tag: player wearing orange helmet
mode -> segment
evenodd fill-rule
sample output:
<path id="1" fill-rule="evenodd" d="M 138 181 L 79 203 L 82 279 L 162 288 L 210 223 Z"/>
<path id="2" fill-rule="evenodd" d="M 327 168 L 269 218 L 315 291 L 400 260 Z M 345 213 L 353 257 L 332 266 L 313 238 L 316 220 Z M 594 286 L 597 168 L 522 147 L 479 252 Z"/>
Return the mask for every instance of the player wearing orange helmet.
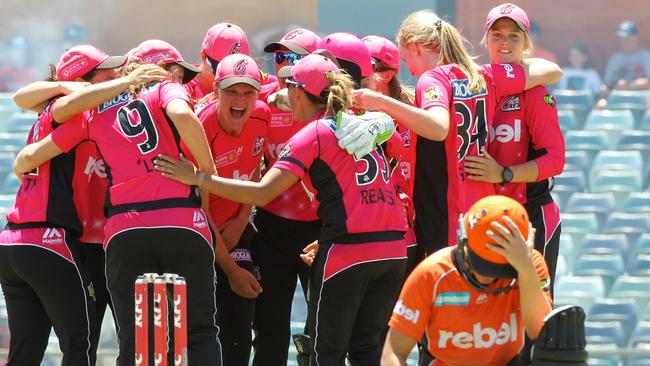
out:
<path id="1" fill-rule="evenodd" d="M 411 273 L 404 286 L 389 323 L 390 329 L 384 348 L 381 364 L 385 366 L 404 365 L 413 346 L 426 335 L 428 340 L 427 351 L 437 359 L 429 365 L 505 365 L 517 357 L 524 343 L 524 332 L 534 340 L 544 325 L 544 317 L 551 311 L 552 303 L 549 289 L 548 270 L 541 254 L 533 249 L 535 231 L 531 228 L 527 213 L 523 206 L 514 200 L 503 196 L 489 196 L 476 202 L 460 220 L 458 246 L 441 249 L 427 258 Z"/>

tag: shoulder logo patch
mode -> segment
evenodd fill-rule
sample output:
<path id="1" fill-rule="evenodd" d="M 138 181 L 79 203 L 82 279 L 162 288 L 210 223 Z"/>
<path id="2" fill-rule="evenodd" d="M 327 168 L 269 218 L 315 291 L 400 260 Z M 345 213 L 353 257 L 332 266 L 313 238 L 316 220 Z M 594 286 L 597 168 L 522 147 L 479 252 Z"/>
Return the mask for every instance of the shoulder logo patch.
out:
<path id="1" fill-rule="evenodd" d="M 550 94 L 547 94 L 543 96 L 544 103 L 545 103 L 553 108 L 556 108 L 556 102 L 554 97 Z"/>
<path id="2" fill-rule="evenodd" d="M 501 110 L 505 112 L 512 111 L 517 111 L 521 110 L 520 104 L 520 100 L 519 96 L 509 96 L 501 105 Z"/>

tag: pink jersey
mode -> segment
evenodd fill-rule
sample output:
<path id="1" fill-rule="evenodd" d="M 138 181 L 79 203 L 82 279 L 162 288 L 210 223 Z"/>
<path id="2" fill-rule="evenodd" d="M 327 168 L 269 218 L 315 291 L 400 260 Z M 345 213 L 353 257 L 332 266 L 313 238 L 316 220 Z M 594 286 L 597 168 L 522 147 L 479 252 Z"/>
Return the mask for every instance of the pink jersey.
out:
<path id="1" fill-rule="evenodd" d="M 310 123 L 288 141 L 280 157 L 272 167 L 292 172 L 305 181 L 307 187 L 312 187 L 317 193 L 317 198 L 320 203 L 318 214 L 322 222 L 320 242 L 348 243 L 375 242 L 401 239 L 407 228 L 405 213 L 397 197 L 394 184 L 390 178 L 390 166 L 381 147 L 359 160 L 338 147 L 338 139 L 334 136 L 335 124 L 332 119 L 322 119 Z"/>
<path id="2" fill-rule="evenodd" d="M 107 204 L 109 217 L 120 212 L 133 211 L 145 211 L 163 208 L 182 207 L 198 207 L 198 194 L 194 188 L 163 177 L 154 167 L 152 161 L 160 154 L 166 154 L 170 156 L 178 156 L 180 149 L 180 138 L 171 121 L 166 117 L 164 110 L 171 101 L 177 99 L 188 101 L 187 93 L 181 85 L 167 81 L 151 85 L 139 94 L 138 98 L 133 98 L 126 92 L 98 106 L 91 112 L 90 121 L 82 124 L 80 129 L 85 137 L 95 141 L 103 157 L 110 184 Z M 53 137 L 57 137 L 58 129 Z"/>
<path id="3" fill-rule="evenodd" d="M 58 156 L 51 160 L 46 162 L 30 172 L 23 175 L 23 180 L 17 193 L 15 202 L 6 215 L 8 227 L 12 228 L 56 226 L 72 230 L 77 235 L 81 235 L 82 229 L 80 220 L 73 202 L 73 178 L 75 171 L 75 154 L 72 150 L 77 143 L 68 143 L 63 149 L 65 153 Z M 56 125 L 51 112 L 52 102 L 47 106 L 30 132 L 27 140 L 27 144 L 38 142 L 51 133 Z M 72 120 L 82 120 L 83 116 L 77 115 Z"/>
<path id="4" fill-rule="evenodd" d="M 418 81 L 416 88 L 416 105 L 423 109 L 438 107 L 446 108 L 451 116 L 455 116 L 450 124 L 447 138 L 441 142 L 435 142 L 419 136 L 416 147 L 418 159 L 414 185 L 414 199 L 416 210 L 416 231 L 419 241 L 429 250 L 435 250 L 447 245 L 455 245 L 457 221 L 459 214 L 467 209 L 478 199 L 495 193 L 493 184 L 467 180 L 464 165 L 465 157 L 469 155 L 476 156 L 482 153 L 488 144 L 488 130 L 498 100 L 505 96 L 522 92 L 525 85 L 525 75 L 522 67 L 510 65 L 486 65 L 482 67 L 482 73 L 486 81 L 487 88 L 476 93 L 469 92 L 467 76 L 458 66 L 452 64 L 438 67 L 423 74 Z"/>
<path id="5" fill-rule="evenodd" d="M 552 177 L 562 172 L 565 160 L 565 145 L 563 136 L 561 132 L 554 100 L 545 87 L 539 86 L 522 93 L 503 99 L 498 105 L 490 131 L 489 153 L 503 166 L 509 166 L 518 165 L 531 160 L 535 162 L 539 171 L 537 182 L 521 183 L 495 184 L 497 194 L 508 196 L 522 203 L 534 201 L 544 204 L 551 201 L 550 190 L 552 186 Z"/>
<path id="6" fill-rule="evenodd" d="M 217 119 L 216 109 L 218 101 L 214 101 L 203 108 L 198 115 L 203 125 L 213 156 L 218 175 L 221 177 L 247 181 L 252 179 L 255 172 L 260 166 L 261 159 L 266 149 L 268 129 L 268 123 L 270 119 L 270 110 L 264 102 L 258 101 L 251 116 L 245 123 L 239 136 L 233 136 L 223 131 Z M 214 224 L 219 227 L 238 214 L 240 203 L 225 199 L 210 193 L 210 211 Z"/>
<path id="7" fill-rule="evenodd" d="M 212 92 L 212 90 L 204 91 L 201 85 L 198 77 L 196 77 L 189 82 L 183 85 L 187 92 L 190 97 L 195 100 L 199 100 L 208 94 Z"/>
<path id="8" fill-rule="evenodd" d="M 277 198 L 263 207 L 262 209 L 275 215 L 285 218 L 298 221 L 315 221 L 319 219 L 316 211 L 318 207 L 318 202 L 310 197 L 304 187 L 301 183 L 297 183 Z M 268 147 L 264 156 L 266 165 L 268 167 L 272 166 L 285 146 L 286 142 L 306 125 L 305 123 L 293 120 L 292 113 L 280 110 L 274 106 L 270 106 L 271 110 L 271 118 L 269 124 Z M 279 83 L 264 85 L 263 90 L 269 95 L 280 90 Z"/>

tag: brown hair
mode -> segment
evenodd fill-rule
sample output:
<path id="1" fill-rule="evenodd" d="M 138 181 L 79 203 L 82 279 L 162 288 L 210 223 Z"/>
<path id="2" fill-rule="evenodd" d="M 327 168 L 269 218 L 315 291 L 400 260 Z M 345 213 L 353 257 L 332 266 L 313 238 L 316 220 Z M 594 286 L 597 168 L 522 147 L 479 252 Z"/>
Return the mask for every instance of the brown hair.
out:
<path id="1" fill-rule="evenodd" d="M 391 68 L 385 63 L 382 61 L 376 60 L 376 68 L 381 70 L 382 69 L 389 69 L 393 71 L 393 75 L 388 85 L 389 89 L 389 96 L 406 104 L 413 104 L 415 100 L 415 93 L 413 88 L 403 85 L 401 83 L 397 75 L 397 71 Z"/>
<path id="2" fill-rule="evenodd" d="M 474 93 L 478 92 L 486 87 L 485 80 L 479 71 L 479 67 L 474 61 L 466 49 L 472 47 L 467 40 L 461 35 L 455 27 L 446 21 L 441 19 L 432 11 L 427 9 L 414 12 L 405 18 L 401 25 L 396 37 L 397 45 L 404 46 L 413 43 L 420 45 L 425 48 L 438 52 L 438 65 L 451 64 L 456 64 L 466 75 L 469 81 L 469 90 Z"/>
<path id="3" fill-rule="evenodd" d="M 48 67 L 48 74 L 45 79 L 45 81 L 52 82 L 57 81 L 56 75 L 57 73 L 57 69 L 56 65 L 52 64 L 49 64 Z"/>

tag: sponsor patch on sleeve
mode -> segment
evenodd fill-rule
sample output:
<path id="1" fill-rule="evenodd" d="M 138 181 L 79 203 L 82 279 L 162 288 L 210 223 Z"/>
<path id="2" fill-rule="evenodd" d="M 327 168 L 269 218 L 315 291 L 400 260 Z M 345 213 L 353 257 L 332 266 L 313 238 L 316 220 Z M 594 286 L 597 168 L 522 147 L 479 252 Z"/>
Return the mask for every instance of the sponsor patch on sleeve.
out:
<path id="1" fill-rule="evenodd" d="M 550 94 L 547 94 L 543 96 L 544 103 L 545 103 L 553 108 L 556 108 L 556 102 L 554 97 Z"/>
<path id="2" fill-rule="evenodd" d="M 436 85 L 431 87 L 425 91 L 424 96 L 425 98 L 430 100 L 435 101 L 440 99 L 442 95 L 442 92 L 439 86 Z"/>
<path id="3" fill-rule="evenodd" d="M 440 293 L 436 298 L 434 305 L 437 307 L 449 305 L 452 306 L 461 306 L 469 304 L 470 300 L 470 292 L 446 292 L 444 293 Z"/>
<path id="4" fill-rule="evenodd" d="M 550 280 L 549 278 L 545 278 L 540 280 L 540 287 L 544 290 L 542 291 L 546 292 L 550 291 Z"/>

